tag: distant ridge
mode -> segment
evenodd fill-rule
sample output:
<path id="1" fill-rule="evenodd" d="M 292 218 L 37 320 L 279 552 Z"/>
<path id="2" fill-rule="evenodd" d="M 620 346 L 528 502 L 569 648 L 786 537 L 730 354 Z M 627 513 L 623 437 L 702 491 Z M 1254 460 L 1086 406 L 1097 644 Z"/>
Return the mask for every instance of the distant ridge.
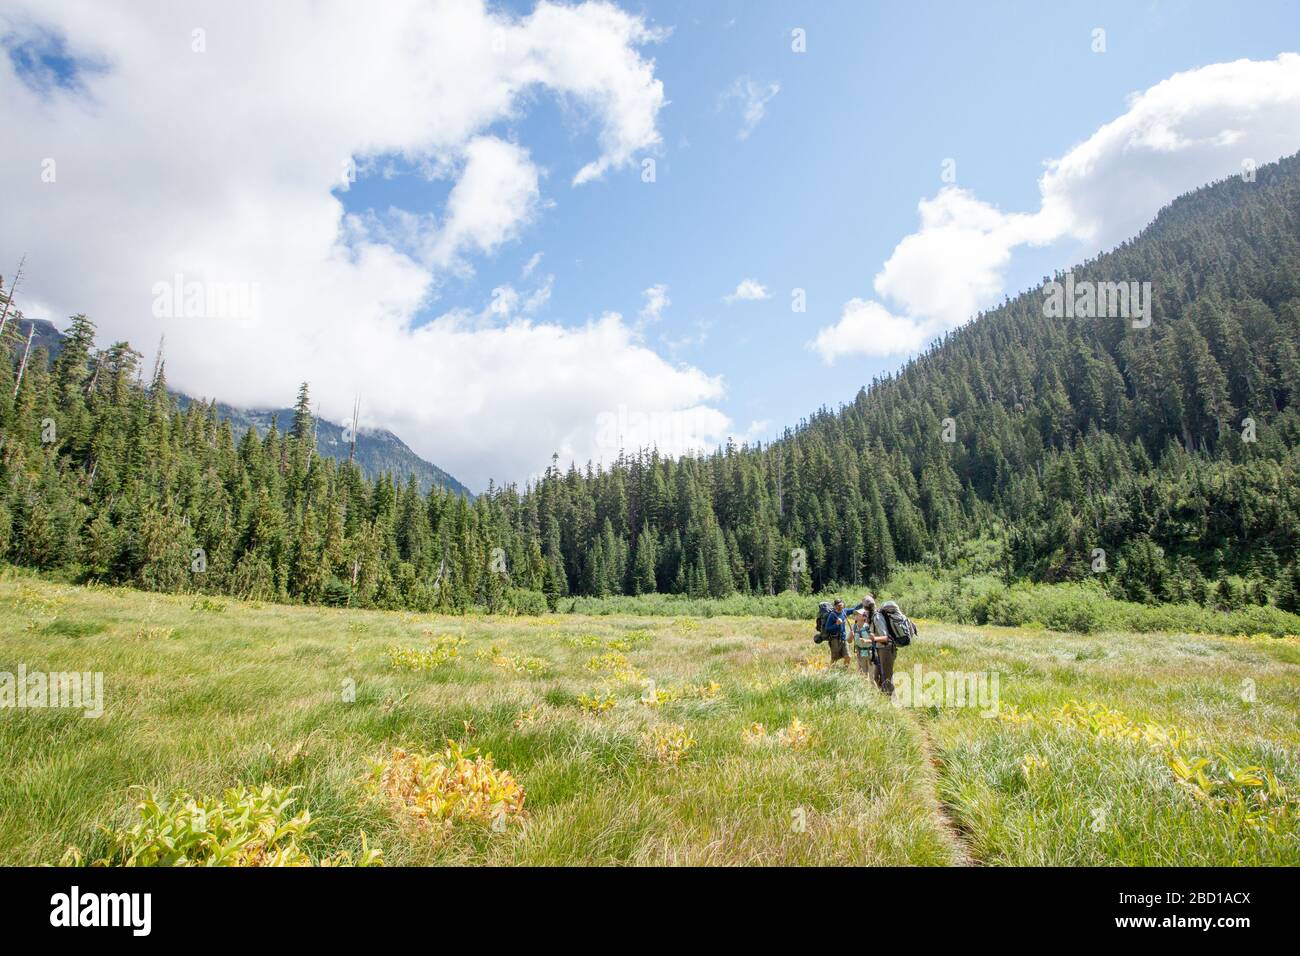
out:
<path id="1" fill-rule="evenodd" d="M 470 490 L 447 472 L 420 457 L 395 434 L 385 429 L 363 429 L 358 430 L 356 438 L 356 460 L 368 478 L 387 473 L 393 475 L 399 483 L 404 483 L 409 476 L 414 475 L 422 494 L 435 485 L 470 498 L 475 497 Z M 266 434 L 274 420 L 278 431 L 284 435 L 292 425 L 294 409 L 240 409 L 218 401 L 217 408 L 219 416 L 230 421 L 237 438 L 250 427 L 255 427 L 261 437 Z M 316 437 L 317 449 L 320 454 L 338 460 L 347 460 L 349 445 L 342 426 L 314 416 L 317 428 Z M 183 409 L 196 399 L 182 393 L 172 392 Z"/>
<path id="2" fill-rule="evenodd" d="M 383 473 L 392 474 L 400 485 L 413 475 L 423 495 L 435 485 L 472 499 L 474 495 L 468 488 L 444 470 L 420 457 L 392 432 L 384 429 L 359 429 L 356 442 L 356 460 L 366 477 L 372 479 Z M 218 415 L 230 421 L 237 441 L 249 427 L 255 427 L 263 437 L 274 420 L 280 433 L 286 433 L 293 422 L 292 408 L 246 410 L 217 401 Z M 33 353 L 42 347 L 46 348 L 52 361 L 61 349 L 64 337 L 54 324 L 45 319 L 30 319 L 23 317 L 17 321 L 17 333 L 24 343 L 30 328 L 35 330 L 32 342 Z M 342 425 L 316 417 L 318 452 L 337 460 L 347 460 L 349 448 Z M 197 399 L 173 389 L 172 393 L 182 408 L 186 408 Z"/>

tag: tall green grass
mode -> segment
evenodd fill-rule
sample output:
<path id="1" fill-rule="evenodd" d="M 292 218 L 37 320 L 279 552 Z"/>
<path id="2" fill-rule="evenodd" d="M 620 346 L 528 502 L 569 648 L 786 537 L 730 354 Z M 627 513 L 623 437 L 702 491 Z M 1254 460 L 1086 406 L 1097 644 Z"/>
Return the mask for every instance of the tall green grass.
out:
<path id="1" fill-rule="evenodd" d="M 1014 723 L 957 707 L 894 708 L 856 672 L 828 669 L 805 621 L 790 618 L 667 614 L 659 597 L 656 613 L 457 617 L 222 602 L 220 608 L 183 597 L 56 584 L 28 575 L 0 574 L 0 670 L 103 671 L 106 715 L 94 720 L 66 710 L 0 709 L 0 865 L 56 863 L 74 846 L 90 861 L 112 849 L 107 832 L 129 825 L 140 788 L 212 797 L 235 785 L 289 787 L 313 819 L 312 859 L 363 852 L 362 834 L 393 864 L 1001 864 L 1300 864 L 1300 821 L 1280 817 L 1269 830 L 1249 829 L 1185 791 L 1157 751 L 1056 727 L 1046 718 L 1069 699 L 1103 704 L 1135 720 L 1179 728 L 1237 765 L 1264 767 L 1292 792 L 1300 785 L 1300 640 L 1151 634 L 1138 638 L 929 622 L 917 642 L 900 653 L 899 669 L 998 673 L 1001 703 L 1039 714 L 1039 723 Z M 366 792 L 369 765 L 398 747 L 435 752 L 450 738 L 488 753 L 525 786 L 527 819 L 500 831 L 463 823 L 432 833 Z M 423 671 L 394 666 L 391 648 L 424 648 L 441 635 L 462 638 L 458 656 Z M 676 766 L 649 760 L 645 737 L 668 725 L 682 727 L 697 741 Z M 812 746 L 801 750 L 775 739 L 796 717 L 816 735 Z M 587 713 L 579 698 L 604 690 L 618 699 L 612 712 Z M 656 707 L 645 704 L 650 679 L 667 698 Z M 627 675 L 599 662 L 608 653 L 620 653 Z M 1026 775 L 1030 756 L 1043 766 Z"/>
<path id="2" fill-rule="evenodd" d="M 764 619 L 709 621 L 616 617 L 450 617 L 224 602 L 221 611 L 182 597 L 53 584 L 25 575 L 0 579 L 0 670 L 103 671 L 107 713 L 95 721 L 70 710 L 0 710 L 0 749 L 7 761 L 0 779 L 0 864 L 57 863 L 72 846 L 88 861 L 107 856 L 113 846 L 105 831 L 126 827 L 142 791 L 213 796 L 237 785 L 295 787 L 296 809 L 311 810 L 315 839 L 303 849 L 315 860 L 345 851 L 360 857 L 362 833 L 390 864 L 949 864 L 961 853 L 935 813 L 935 781 L 920 755 L 920 730 L 854 673 L 807 675 L 799 666 L 813 649 L 788 622 Z M 449 738 L 488 753 L 525 786 L 527 821 L 500 832 L 468 824 L 434 834 L 370 796 L 364 784 L 371 762 L 399 747 L 435 753 Z M 820 736 L 816 746 L 802 751 L 746 744 L 742 732 L 757 720 L 776 731 L 797 717 Z M 442 634 L 466 639 L 456 658 L 421 672 L 393 666 L 389 648 L 423 647 Z M 669 724 L 686 726 L 697 741 L 678 766 L 663 766 L 647 758 L 644 737 Z M 640 679 L 626 680 L 588 663 L 617 648 Z M 600 716 L 583 711 L 577 699 L 598 689 L 616 695 L 615 709 Z M 654 707 L 642 703 L 649 682 L 680 695 Z M 871 734 L 839 734 L 849 714 L 877 729 Z M 502 666 L 504 660 L 544 662 L 529 670 Z M 709 697 L 697 690 L 712 680 L 721 686 Z"/>

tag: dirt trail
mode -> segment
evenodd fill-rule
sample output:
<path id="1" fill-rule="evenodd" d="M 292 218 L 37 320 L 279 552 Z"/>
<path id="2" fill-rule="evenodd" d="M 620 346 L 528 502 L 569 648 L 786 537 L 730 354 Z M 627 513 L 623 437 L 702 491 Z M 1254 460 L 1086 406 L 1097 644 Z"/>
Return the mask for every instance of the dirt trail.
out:
<path id="1" fill-rule="evenodd" d="M 918 730 L 924 757 L 929 763 L 933 776 L 932 797 L 934 814 L 943 830 L 949 834 L 953 846 L 958 856 L 958 866 L 981 866 L 980 862 L 973 853 L 967 833 L 958 823 L 941 797 L 938 786 L 943 764 L 937 753 L 930 730 L 921 719 L 914 719 L 914 723 Z"/>

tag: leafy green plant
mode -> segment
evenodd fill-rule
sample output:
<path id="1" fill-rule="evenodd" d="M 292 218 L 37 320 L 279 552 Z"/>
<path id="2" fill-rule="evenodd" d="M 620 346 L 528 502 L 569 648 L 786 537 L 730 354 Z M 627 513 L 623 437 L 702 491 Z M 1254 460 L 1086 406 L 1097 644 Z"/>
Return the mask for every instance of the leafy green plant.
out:
<path id="1" fill-rule="evenodd" d="M 505 605 L 507 610 L 518 615 L 538 616 L 548 613 L 549 609 L 546 596 L 543 592 L 521 588 L 511 587 L 506 590 Z"/>
<path id="2" fill-rule="evenodd" d="M 1276 833 L 1278 824 L 1286 820 L 1300 819 L 1300 793 L 1282 785 L 1272 771 L 1259 766 L 1237 767 L 1224 754 L 1217 754 L 1215 759 L 1202 756 L 1185 756 L 1175 753 L 1170 756 L 1168 763 L 1178 781 L 1202 804 L 1226 815 L 1239 827 L 1265 829 Z"/>
<path id="3" fill-rule="evenodd" d="M 427 671 L 436 669 L 449 662 L 453 661 L 459 657 L 461 647 L 468 643 L 464 638 L 452 635 L 442 635 L 431 640 L 425 648 L 404 648 L 393 646 L 388 647 L 389 662 L 392 667 L 415 671 Z"/>
<path id="4" fill-rule="evenodd" d="M 476 748 L 467 748 L 449 739 L 445 750 L 431 754 L 394 748 L 388 758 L 373 762 L 369 782 L 370 791 L 422 824 L 440 830 L 462 821 L 498 829 L 524 817 L 525 789 L 510 772 L 494 765 L 491 754 L 480 755 Z"/>
<path id="5" fill-rule="evenodd" d="M 578 707 L 587 712 L 597 714 L 603 714 L 614 708 L 617 703 L 617 697 L 609 691 L 593 691 L 589 694 L 580 694 L 577 699 Z"/>
<path id="6" fill-rule="evenodd" d="M 249 787 L 243 786 L 226 790 L 222 797 L 193 797 L 182 791 L 161 797 L 149 792 L 135 808 L 135 821 L 123 829 L 108 830 L 113 846 L 108 856 L 95 862 L 99 866 L 253 866 L 257 867 L 354 865 L 347 852 L 315 861 L 302 846 L 312 838 L 312 815 L 306 808 L 293 815 L 293 788 Z M 362 833 L 363 851 L 355 866 L 382 865 L 382 850 L 370 847 Z M 81 854 L 74 851 L 65 861 L 76 862 Z"/>
<path id="7" fill-rule="evenodd" d="M 656 727 L 645 733 L 642 738 L 643 750 L 648 760 L 662 764 L 677 765 L 694 746 L 696 742 L 695 738 L 684 725 L 671 724 Z"/>
<path id="8" fill-rule="evenodd" d="M 972 602 L 971 610 L 975 623 L 1002 626 L 1019 626 L 1030 620 L 1029 602 L 1024 595 L 1014 589 L 1002 588 L 986 593 Z"/>
<path id="9" fill-rule="evenodd" d="M 491 658 L 493 664 L 505 670 L 516 673 L 524 673 L 532 675 L 540 675 L 546 673 L 550 667 L 550 661 L 540 657 L 520 656 L 514 656 L 501 653 L 494 653 Z"/>

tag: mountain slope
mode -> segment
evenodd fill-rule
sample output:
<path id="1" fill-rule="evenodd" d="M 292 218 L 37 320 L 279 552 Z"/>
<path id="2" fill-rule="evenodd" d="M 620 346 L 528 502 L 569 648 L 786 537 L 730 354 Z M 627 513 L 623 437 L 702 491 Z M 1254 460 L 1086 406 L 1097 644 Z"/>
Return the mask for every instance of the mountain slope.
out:
<path id="1" fill-rule="evenodd" d="M 553 519 L 568 583 L 585 594 L 656 589 L 711 595 L 882 580 L 898 561 L 946 564 L 971 538 L 994 538 L 995 560 L 1009 577 L 1096 580 L 1129 599 L 1296 603 L 1299 524 L 1300 364 L 1300 159 L 1293 157 L 1259 170 L 1255 181 L 1225 180 L 1179 198 L 1138 237 L 1074 269 L 1075 281 L 1151 282 L 1153 322 L 1141 329 L 1125 318 L 1048 317 L 1043 289 L 1030 290 L 947 336 L 896 374 L 880 378 L 838 412 L 824 408 L 768 446 L 670 462 L 652 453 L 628 456 L 608 472 L 551 474 L 523 502 L 545 528 Z"/>
<path id="2" fill-rule="evenodd" d="M 401 483 L 413 475 L 422 494 L 435 486 L 463 495 L 472 496 L 468 488 L 442 469 L 420 457 L 392 432 L 384 429 L 360 429 L 357 434 L 355 460 L 369 479 L 388 473 Z M 256 427 L 264 437 L 273 419 L 282 434 L 293 420 L 293 410 L 289 408 L 270 410 L 246 410 L 218 402 L 218 416 L 230 421 L 238 439 L 248 427 Z M 33 354 L 45 347 L 51 363 L 61 350 L 65 337 L 50 321 L 21 318 L 15 323 L 12 313 L 9 321 L 14 325 L 14 336 L 10 341 L 18 355 L 30 329 L 35 329 L 31 346 Z M 350 443 L 345 439 L 343 426 L 316 417 L 317 446 L 319 453 L 338 460 L 347 460 Z M 195 399 L 182 393 L 172 391 L 181 409 L 187 408 Z"/>
<path id="3" fill-rule="evenodd" d="M 420 457 L 392 432 L 384 429 L 359 429 L 356 438 L 356 459 L 366 477 L 373 478 L 381 474 L 390 474 L 401 483 L 413 475 L 422 494 L 436 486 L 455 493 L 472 497 L 470 490 L 445 471 Z M 238 436 L 252 426 L 264 437 L 273 421 L 281 435 L 292 425 L 294 409 L 258 410 L 239 409 L 218 401 L 217 409 L 219 416 L 230 421 Z M 320 454 L 342 461 L 348 459 L 349 445 L 342 426 L 315 416 L 316 446 Z M 175 392 L 180 407 L 185 408 L 194 399 Z"/>
<path id="4" fill-rule="evenodd" d="M 1031 290 L 979 317 L 836 411 L 822 409 L 769 445 L 672 460 L 651 451 L 623 455 L 611 468 L 551 469 L 525 490 L 506 485 L 470 500 L 435 488 L 427 497 L 314 454 L 303 395 L 304 427 L 263 439 L 251 427 L 238 446 L 195 409 L 180 415 L 171 395 L 139 386 L 133 353 L 117 347 L 95 352 L 90 327 L 80 323 L 48 370 L 37 362 L 14 401 L 9 363 L 0 362 L 0 553 L 11 561 L 160 590 L 203 590 L 247 597 L 455 611 L 539 606 L 540 596 L 670 592 L 699 597 L 880 586 L 901 562 L 951 570 L 964 554 L 1007 580 L 1088 581 L 1127 601 L 1186 603 L 1182 615 L 1268 604 L 1294 612 L 1300 600 L 1300 158 L 1258 169 L 1255 181 L 1227 180 L 1181 197 L 1135 239 L 1074 269 L 1072 282 L 1151 283 L 1151 322 L 1054 313 L 1042 289 Z M 1260 611 L 1274 632 L 1288 633 L 1293 617 Z M 191 574 L 189 556 L 197 547 L 209 557 L 204 574 Z M 1096 589 L 1080 588 L 1079 607 L 1089 612 Z M 1070 607 L 1060 626 L 1086 630 Z M 57 440 L 45 439 L 47 418 L 57 424 Z M 988 604 L 979 612 L 991 621 L 1004 616 Z"/>

